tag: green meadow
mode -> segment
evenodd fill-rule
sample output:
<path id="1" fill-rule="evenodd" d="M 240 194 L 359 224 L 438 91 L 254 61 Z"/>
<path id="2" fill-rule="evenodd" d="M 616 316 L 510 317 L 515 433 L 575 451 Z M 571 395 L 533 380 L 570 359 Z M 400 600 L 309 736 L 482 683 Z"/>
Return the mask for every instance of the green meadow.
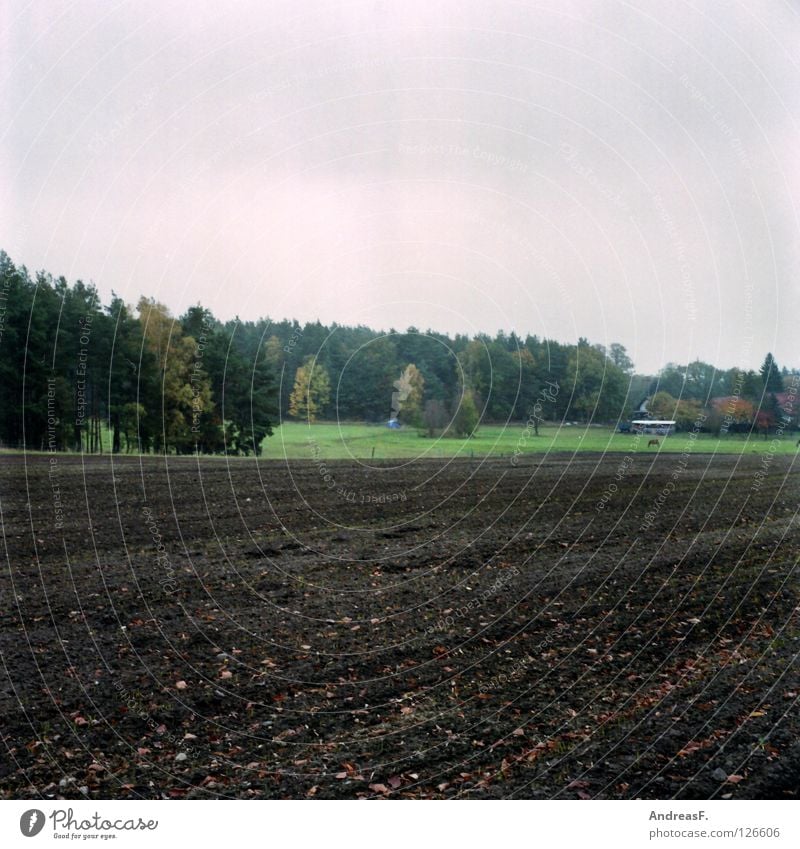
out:
<path id="1" fill-rule="evenodd" d="M 762 435 L 727 434 L 721 437 L 705 434 L 678 433 L 668 437 L 659 437 L 659 447 L 648 447 L 648 441 L 654 437 L 618 433 L 611 427 L 585 424 L 561 425 L 551 424 L 540 426 L 538 437 L 524 422 L 481 426 L 472 438 L 433 437 L 409 427 L 393 431 L 384 425 L 347 422 L 317 422 L 313 424 L 288 420 L 275 428 L 273 437 L 263 440 L 261 457 L 265 459 L 312 460 L 366 460 L 476 458 L 510 459 L 517 451 L 517 457 L 558 452 L 621 452 L 674 452 L 741 454 L 796 454 L 798 434 L 769 435 L 766 441 Z M 110 431 L 103 427 L 104 453 L 108 453 L 112 441 Z"/>
<path id="2" fill-rule="evenodd" d="M 347 460 L 432 459 L 481 457 L 510 458 L 516 451 L 521 456 L 557 452 L 676 452 L 741 454 L 766 453 L 795 454 L 798 436 L 750 436 L 729 434 L 719 437 L 708 434 L 679 433 L 659 438 L 659 447 L 648 447 L 648 441 L 655 437 L 616 433 L 611 427 L 578 425 L 540 426 L 538 437 L 523 423 L 481 426 L 472 438 L 429 437 L 412 428 L 393 430 L 378 424 L 317 422 L 313 424 L 288 421 L 275 430 L 274 436 L 263 442 L 262 457 L 276 459 L 306 459 Z"/>

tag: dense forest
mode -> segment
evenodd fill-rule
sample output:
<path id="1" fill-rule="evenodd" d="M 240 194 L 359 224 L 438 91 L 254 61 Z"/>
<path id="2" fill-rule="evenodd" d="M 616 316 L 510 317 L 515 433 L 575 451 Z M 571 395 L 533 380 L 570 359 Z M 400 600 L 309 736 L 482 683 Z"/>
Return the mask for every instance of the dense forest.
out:
<path id="1" fill-rule="evenodd" d="M 103 306 L 94 286 L 17 267 L 0 251 L 0 443 L 5 447 L 49 450 L 120 451 L 253 454 L 283 418 L 385 422 L 391 419 L 424 432 L 468 436 L 483 422 L 564 420 L 613 424 L 626 419 L 643 398 L 650 397 L 650 412 L 678 420 L 679 427 L 688 427 L 704 409 L 704 428 L 770 429 L 783 422 L 781 403 L 787 389 L 796 392 L 798 372 L 781 369 L 768 354 L 760 371 L 719 370 L 703 362 L 668 366 L 657 376 L 637 375 L 623 345 L 596 346 L 581 338 L 576 344 L 512 334 L 450 337 L 430 330 L 378 331 L 367 328 L 268 319 L 219 321 L 199 304 L 176 318 L 161 304 L 142 296 L 134 309 L 115 296 Z M 727 408 L 713 401 L 727 397 Z"/>

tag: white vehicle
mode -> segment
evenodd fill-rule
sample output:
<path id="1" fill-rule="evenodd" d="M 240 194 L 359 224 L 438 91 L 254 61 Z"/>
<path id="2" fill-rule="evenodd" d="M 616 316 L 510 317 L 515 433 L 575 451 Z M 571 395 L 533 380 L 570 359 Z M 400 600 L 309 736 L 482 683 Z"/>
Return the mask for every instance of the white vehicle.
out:
<path id="1" fill-rule="evenodd" d="M 645 434 L 650 434 L 664 436 L 670 435 L 674 433 L 676 422 L 672 420 L 639 419 L 631 421 L 631 428 L 634 433 Z"/>

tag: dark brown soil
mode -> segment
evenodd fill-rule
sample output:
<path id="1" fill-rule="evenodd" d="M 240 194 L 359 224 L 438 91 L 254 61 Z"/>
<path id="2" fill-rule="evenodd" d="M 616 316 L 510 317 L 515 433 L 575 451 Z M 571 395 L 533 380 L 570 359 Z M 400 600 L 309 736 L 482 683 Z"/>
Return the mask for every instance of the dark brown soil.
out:
<path id="1" fill-rule="evenodd" d="M 529 460 L 515 468 L 507 461 L 361 466 L 350 462 L 319 465 L 174 458 L 0 457 L 0 491 L 3 535 L 0 715 L 0 796 L 13 798 L 240 797 L 796 798 L 800 790 L 798 524 L 798 473 L 790 458 L 638 454 L 633 460 L 582 454 Z"/>

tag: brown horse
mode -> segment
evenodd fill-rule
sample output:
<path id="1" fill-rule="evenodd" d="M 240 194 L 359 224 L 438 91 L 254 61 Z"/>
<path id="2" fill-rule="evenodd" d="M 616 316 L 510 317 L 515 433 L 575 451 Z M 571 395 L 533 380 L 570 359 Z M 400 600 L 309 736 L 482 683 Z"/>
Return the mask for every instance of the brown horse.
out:
<path id="1" fill-rule="evenodd" d="M 660 444 L 658 439 L 650 439 L 648 443 L 648 448 L 654 446 L 658 447 Z"/>

